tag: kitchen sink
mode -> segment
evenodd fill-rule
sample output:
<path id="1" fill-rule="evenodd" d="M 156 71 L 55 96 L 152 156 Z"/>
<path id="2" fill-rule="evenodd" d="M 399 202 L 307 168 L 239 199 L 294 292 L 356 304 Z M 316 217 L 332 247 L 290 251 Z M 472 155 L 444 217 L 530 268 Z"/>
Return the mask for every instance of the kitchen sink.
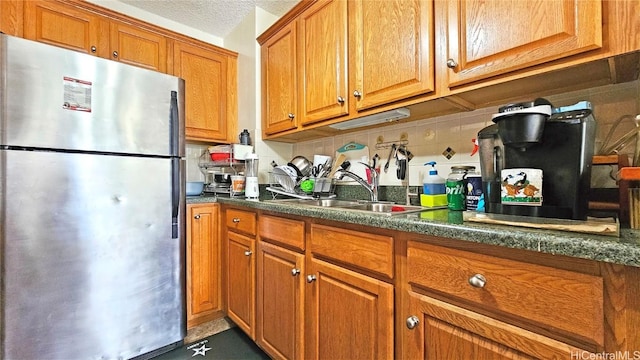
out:
<path id="1" fill-rule="evenodd" d="M 388 215 L 398 215 L 427 210 L 421 206 L 405 205 L 397 205 L 393 203 L 381 201 L 379 202 L 375 202 L 360 200 L 317 199 L 280 199 L 278 200 L 268 200 L 268 202 L 305 206 L 331 208 L 336 208 L 349 211 L 355 211 L 365 213 Z"/>
<path id="2" fill-rule="evenodd" d="M 273 202 L 277 203 L 290 204 L 311 206 L 322 207 L 341 207 L 359 205 L 363 203 L 356 200 L 349 200 L 327 199 L 281 199 L 279 200 L 268 200 L 268 202 Z"/>
<path id="3" fill-rule="evenodd" d="M 352 210 L 369 212 L 378 214 L 393 215 L 399 215 L 414 212 L 419 212 L 427 209 L 420 206 L 408 205 L 399 205 L 387 203 L 378 203 L 372 202 L 363 204 L 351 206 L 344 210 Z"/>

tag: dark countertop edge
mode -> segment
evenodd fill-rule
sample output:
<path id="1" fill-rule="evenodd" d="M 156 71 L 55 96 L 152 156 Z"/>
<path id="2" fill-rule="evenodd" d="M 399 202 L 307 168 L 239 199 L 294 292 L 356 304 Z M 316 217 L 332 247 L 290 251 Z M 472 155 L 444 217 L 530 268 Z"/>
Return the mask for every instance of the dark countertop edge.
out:
<path id="1" fill-rule="evenodd" d="M 198 203 L 216 202 L 287 214 L 310 217 L 401 231 L 423 235 L 428 235 L 478 243 L 573 257 L 630 266 L 640 267 L 640 230 L 622 229 L 620 238 L 616 237 L 548 230 L 531 229 L 500 225 L 481 224 L 466 222 L 459 224 L 446 223 L 442 221 L 423 219 L 416 213 L 404 215 L 383 216 L 352 212 L 336 209 L 315 208 L 290 204 L 280 204 L 271 202 L 247 200 L 243 198 L 213 197 L 187 197 L 187 204 Z"/>

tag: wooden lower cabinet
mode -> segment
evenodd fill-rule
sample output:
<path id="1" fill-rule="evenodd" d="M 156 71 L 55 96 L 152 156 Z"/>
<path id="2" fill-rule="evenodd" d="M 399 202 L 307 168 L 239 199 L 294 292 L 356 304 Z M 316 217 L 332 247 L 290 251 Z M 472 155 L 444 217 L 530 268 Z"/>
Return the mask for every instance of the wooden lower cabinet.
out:
<path id="1" fill-rule="evenodd" d="M 255 239 L 228 230 L 227 235 L 227 262 L 228 266 L 227 291 L 227 315 L 234 322 L 246 333 L 253 339 L 255 339 L 255 301 L 256 297 L 255 286 L 256 263 L 255 256 Z"/>
<path id="2" fill-rule="evenodd" d="M 403 330 L 404 342 L 404 359 L 436 359 L 440 360 L 455 359 L 572 359 L 585 352 L 581 349 L 474 312 L 417 293 L 409 292 L 409 316 L 406 320 L 406 326 Z"/>
<path id="3" fill-rule="evenodd" d="M 394 355 L 394 329 L 393 325 L 394 305 L 394 290 L 393 285 L 321 260 L 312 258 L 309 262 L 307 282 L 312 286 L 305 288 L 306 304 L 306 342 L 306 359 L 392 359 Z"/>
<path id="4" fill-rule="evenodd" d="M 222 279 L 222 261 L 221 242 L 219 234 L 219 204 L 196 204 L 187 206 L 186 265 L 187 309 L 187 329 L 223 316 Z"/>
<path id="5" fill-rule="evenodd" d="M 640 346 L 640 339 L 637 335 L 640 322 L 640 268 L 624 266 L 450 239 L 320 220 L 243 209 L 236 206 L 226 209 L 224 221 L 228 242 L 228 316 L 274 359 L 543 359 L 564 359 L 591 358 L 601 353 L 627 352 L 632 355 Z"/>
<path id="6" fill-rule="evenodd" d="M 257 310 L 256 343 L 275 359 L 304 359 L 304 276 L 305 272 L 304 255 L 260 240 L 258 245 L 257 274 Z"/>

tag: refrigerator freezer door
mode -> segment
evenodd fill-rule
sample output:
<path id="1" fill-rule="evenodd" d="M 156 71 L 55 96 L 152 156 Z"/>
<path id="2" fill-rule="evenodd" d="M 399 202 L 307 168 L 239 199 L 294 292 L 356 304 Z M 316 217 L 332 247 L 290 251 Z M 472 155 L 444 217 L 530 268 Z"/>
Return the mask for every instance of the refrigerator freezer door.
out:
<path id="1" fill-rule="evenodd" d="M 184 156 L 184 91 L 184 81 L 180 78 L 23 39 L 0 35 L 0 48 L 1 78 L 5 84 L 0 93 L 3 106 L 0 122 L 0 145 L 90 151 L 170 156 Z M 172 92 L 176 92 L 177 112 L 172 107 Z M 172 144 L 171 139 L 180 139 L 180 145 Z M 177 116 L 178 124 L 172 124 L 170 120 Z"/>
<path id="2" fill-rule="evenodd" d="M 0 215 L 0 264 L 4 268 L 2 289 L 3 311 L 0 337 L 4 342 L 0 359 L 124 359 L 136 356 L 182 340 L 187 332 L 183 297 L 184 281 L 184 201 L 180 205 L 179 238 L 172 239 L 172 222 L 171 159 L 105 155 L 9 150 L 0 151 L 0 185 L 0 201 L 3 205 Z"/>

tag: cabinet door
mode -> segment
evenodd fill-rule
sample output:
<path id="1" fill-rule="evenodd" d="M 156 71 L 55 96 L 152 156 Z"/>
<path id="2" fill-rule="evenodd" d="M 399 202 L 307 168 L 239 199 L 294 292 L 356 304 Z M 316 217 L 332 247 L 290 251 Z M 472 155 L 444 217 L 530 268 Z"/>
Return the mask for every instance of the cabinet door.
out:
<path id="1" fill-rule="evenodd" d="M 353 95 L 359 93 L 354 99 L 358 111 L 425 93 L 434 91 L 434 64 L 433 1 L 377 1 L 357 0 L 350 3 L 349 19 L 352 37 L 351 54 L 355 59 L 353 68 L 355 80 Z"/>
<path id="2" fill-rule="evenodd" d="M 406 326 L 402 329 L 404 349 L 403 358 L 410 359 L 553 359 L 565 359 L 576 358 L 581 354 L 587 354 L 587 352 L 569 345 L 525 330 L 477 313 L 419 294 L 409 292 L 409 312 L 402 315 L 407 317 Z"/>
<path id="3" fill-rule="evenodd" d="M 348 114 L 347 47 L 347 1 L 336 0 L 318 2 L 302 14 L 299 19 L 300 33 L 299 37 L 300 71 L 298 78 L 301 82 L 298 89 L 301 99 L 302 118 L 300 122 L 304 125 Z"/>
<path id="4" fill-rule="evenodd" d="M 219 204 L 208 205 L 188 205 L 187 210 L 188 217 L 187 224 L 187 327 L 191 328 L 195 326 L 222 316 L 222 295 L 221 242 L 218 235 L 219 227 Z"/>
<path id="5" fill-rule="evenodd" d="M 298 116 L 297 103 L 297 78 L 296 43 L 297 37 L 296 20 L 286 26 L 270 39 L 262 45 L 261 50 L 263 114 L 263 126 L 266 134 L 272 134 L 297 128 L 296 116 Z"/>
<path id="6" fill-rule="evenodd" d="M 229 124 L 235 123 L 237 111 L 236 92 L 235 59 L 231 59 L 226 55 L 207 49 L 178 41 L 174 45 L 174 75 L 181 77 L 185 80 L 185 133 L 188 140 L 217 141 L 228 141 Z"/>
<path id="7" fill-rule="evenodd" d="M 562 58 L 602 47 L 602 0 L 539 0 L 525 1 L 447 0 L 448 26 L 446 37 L 448 44 L 448 82 L 451 87 Z"/>
<path id="8" fill-rule="evenodd" d="M 98 15 L 61 3 L 49 1 L 24 1 L 24 37 L 28 39 L 103 57 L 107 57 L 108 52 L 109 24 L 108 20 Z"/>
<path id="9" fill-rule="evenodd" d="M 304 264 L 304 255 L 270 244 L 260 241 L 258 248 L 257 312 L 256 341 L 273 359 L 303 359 L 304 353 L 304 332 L 303 299 L 304 281 L 303 277 L 305 273 Z"/>
<path id="10" fill-rule="evenodd" d="M 234 322 L 246 333 L 253 339 L 255 339 L 255 267 L 256 263 L 255 258 L 255 240 L 239 234 L 229 231 L 228 233 L 227 256 L 228 269 L 227 288 L 227 296 L 228 316 Z"/>
<path id="11" fill-rule="evenodd" d="M 21 0 L 4 0 L 0 2 L 0 32 L 5 34 L 19 37 L 23 37 L 24 19 L 24 2 Z"/>
<path id="12" fill-rule="evenodd" d="M 164 36 L 122 23 L 112 21 L 110 25 L 110 52 L 111 59 L 132 65 L 146 68 L 152 70 L 166 73 L 167 69 L 167 41 Z"/>
<path id="13" fill-rule="evenodd" d="M 307 329 L 305 333 L 307 337 L 306 359 L 392 359 L 394 355 L 393 300 L 393 285 L 381 281 L 316 259 L 311 259 L 308 271 L 307 285 L 305 290 L 307 307 L 306 318 Z"/>

